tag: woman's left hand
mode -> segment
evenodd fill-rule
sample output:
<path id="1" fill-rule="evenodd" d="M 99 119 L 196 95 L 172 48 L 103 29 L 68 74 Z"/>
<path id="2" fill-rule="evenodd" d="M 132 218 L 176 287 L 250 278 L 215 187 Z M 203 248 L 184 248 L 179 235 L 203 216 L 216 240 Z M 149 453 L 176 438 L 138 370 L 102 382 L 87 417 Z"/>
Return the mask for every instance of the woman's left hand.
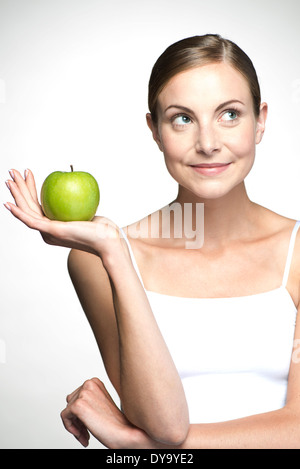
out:
<path id="1" fill-rule="evenodd" d="M 116 405 L 102 382 L 96 377 L 86 381 L 83 385 L 67 396 L 67 406 L 61 413 L 62 420 L 65 427 L 83 446 L 87 447 L 89 443 L 89 432 L 106 447 L 112 449 L 117 449 L 142 448 L 144 444 L 149 444 L 150 440 L 144 432 L 131 424 Z"/>

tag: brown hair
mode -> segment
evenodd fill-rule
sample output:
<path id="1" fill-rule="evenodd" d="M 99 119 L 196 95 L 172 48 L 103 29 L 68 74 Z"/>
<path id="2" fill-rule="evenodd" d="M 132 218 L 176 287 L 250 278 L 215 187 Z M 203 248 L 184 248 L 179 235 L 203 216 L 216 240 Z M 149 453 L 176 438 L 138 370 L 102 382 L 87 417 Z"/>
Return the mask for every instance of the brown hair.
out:
<path id="1" fill-rule="evenodd" d="M 181 40 L 169 46 L 157 60 L 152 70 L 149 82 L 148 95 L 148 106 L 154 123 L 157 123 L 157 103 L 159 94 L 173 76 L 183 71 L 211 63 L 224 62 L 228 63 L 241 73 L 247 81 L 253 98 L 254 114 L 258 117 L 260 110 L 261 97 L 260 92 L 260 88 L 256 72 L 252 62 L 245 52 L 236 45 L 235 43 L 216 34 L 207 34 L 202 36 L 195 36 Z"/>

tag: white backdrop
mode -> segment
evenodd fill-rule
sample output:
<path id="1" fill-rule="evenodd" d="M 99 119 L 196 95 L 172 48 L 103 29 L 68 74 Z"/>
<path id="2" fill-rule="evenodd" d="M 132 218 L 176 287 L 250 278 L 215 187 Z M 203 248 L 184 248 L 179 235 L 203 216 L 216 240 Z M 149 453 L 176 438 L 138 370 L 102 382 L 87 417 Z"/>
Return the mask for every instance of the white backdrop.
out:
<path id="1" fill-rule="evenodd" d="M 294 218 L 300 218 L 300 186 L 299 181 L 300 159 L 299 140 L 300 118 L 300 4 L 298 0 L 226 0 L 150 0 L 0 0 L 0 172 L 2 181 L 0 193 L 3 202 L 11 199 L 4 183 L 11 167 L 23 170 L 29 166 L 34 172 L 39 190 L 46 175 L 55 170 L 68 170 L 71 163 L 75 169 L 91 172 L 100 183 L 101 197 L 99 213 L 108 216 L 120 225 L 125 225 L 168 203 L 176 194 L 176 187 L 165 169 L 161 153 L 157 150 L 146 124 L 148 78 L 154 61 L 169 44 L 187 36 L 209 33 L 219 33 L 237 42 L 251 57 L 256 67 L 261 84 L 263 100 L 269 103 L 269 116 L 264 141 L 258 146 L 257 159 L 248 181 L 248 191 L 251 198 L 273 210 Z M 59 414 L 65 404 L 65 396 L 88 378 L 97 376 L 104 380 L 111 391 L 93 336 L 77 299 L 66 270 L 67 249 L 46 246 L 38 233 L 29 230 L 0 206 L 1 233 L 0 390 L 0 448 L 80 448 L 78 442 L 63 429 Z M 102 448 L 93 438 L 90 448 Z"/>

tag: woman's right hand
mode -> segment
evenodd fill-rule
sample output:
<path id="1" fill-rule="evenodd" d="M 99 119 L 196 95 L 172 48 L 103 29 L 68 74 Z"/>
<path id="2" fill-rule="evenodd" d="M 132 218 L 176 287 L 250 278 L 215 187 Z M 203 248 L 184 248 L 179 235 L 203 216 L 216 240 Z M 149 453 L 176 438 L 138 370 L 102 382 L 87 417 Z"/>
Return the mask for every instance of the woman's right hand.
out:
<path id="1" fill-rule="evenodd" d="M 47 244 L 61 246 L 86 251 L 98 255 L 103 258 L 107 254 L 112 251 L 116 252 L 119 248 L 122 250 L 126 249 L 126 243 L 122 242 L 119 228 L 110 220 L 104 217 L 96 217 L 91 221 L 83 221 L 63 222 L 48 219 L 44 214 L 38 199 L 35 181 L 33 174 L 30 170 L 25 170 L 25 177 L 23 178 L 18 170 L 9 170 L 12 180 L 5 181 L 14 199 L 15 204 L 8 202 L 3 205 L 18 219 L 31 229 L 38 230 Z"/>
<path id="2" fill-rule="evenodd" d="M 89 442 L 89 431 L 100 442 L 106 447 L 112 449 L 123 449 L 138 448 L 149 447 L 154 444 L 144 431 L 131 424 L 123 413 L 119 409 L 106 389 L 105 385 L 97 378 L 93 378 L 84 382 L 84 384 L 67 396 L 67 407 L 61 412 L 61 416 L 65 429 L 76 437 L 76 438 L 83 446 L 87 447 Z"/>

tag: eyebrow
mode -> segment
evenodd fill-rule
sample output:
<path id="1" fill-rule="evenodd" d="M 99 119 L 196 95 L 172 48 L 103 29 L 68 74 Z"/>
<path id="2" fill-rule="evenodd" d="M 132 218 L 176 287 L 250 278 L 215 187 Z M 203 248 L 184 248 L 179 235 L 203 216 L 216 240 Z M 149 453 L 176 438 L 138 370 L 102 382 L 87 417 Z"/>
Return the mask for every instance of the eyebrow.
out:
<path id="1" fill-rule="evenodd" d="M 231 104 L 235 103 L 239 103 L 243 105 L 246 105 L 241 101 L 236 99 L 232 99 L 222 103 L 216 107 L 215 112 L 216 112 L 225 107 Z M 171 108 L 175 108 L 180 109 L 185 112 L 189 113 L 193 113 L 194 112 L 190 109 L 184 106 L 173 104 L 166 108 L 164 112 L 165 112 Z"/>

